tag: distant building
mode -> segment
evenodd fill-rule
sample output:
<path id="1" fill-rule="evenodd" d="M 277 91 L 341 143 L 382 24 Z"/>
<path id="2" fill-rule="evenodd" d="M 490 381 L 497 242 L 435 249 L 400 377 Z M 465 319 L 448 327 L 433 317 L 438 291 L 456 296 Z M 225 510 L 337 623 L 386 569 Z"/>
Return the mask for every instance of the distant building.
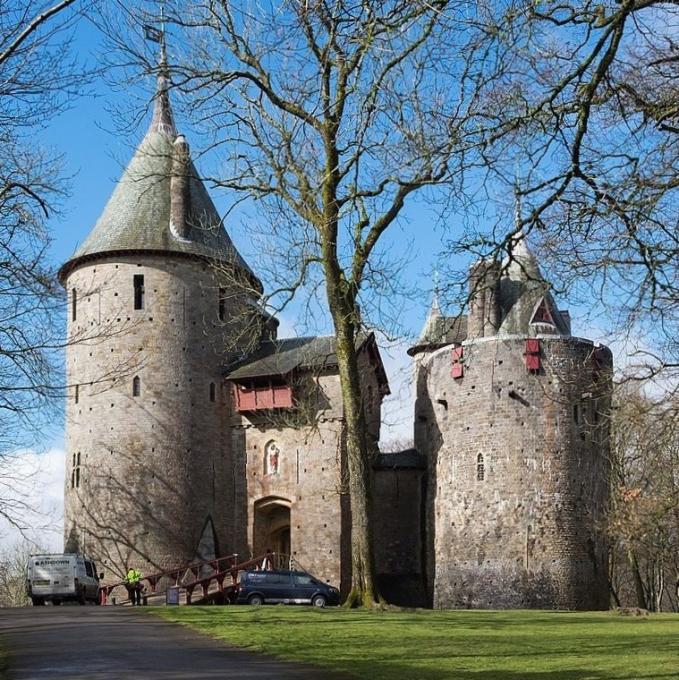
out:
<path id="1" fill-rule="evenodd" d="M 334 339 L 325 337 L 279 339 L 276 321 L 261 307 L 262 284 L 235 248 L 190 159 L 188 144 L 175 128 L 164 75 L 160 75 L 152 123 L 90 235 L 59 273 L 69 299 L 67 366 L 69 389 L 66 412 L 67 475 L 65 501 L 65 549 L 89 551 L 110 572 L 121 574 L 131 565 L 150 572 L 232 552 L 247 558 L 271 550 L 292 555 L 301 566 L 348 591 L 351 569 L 350 507 L 346 489 L 344 422 Z M 607 606 L 606 545 L 600 529 L 608 490 L 608 422 L 611 352 L 588 341 L 571 337 L 567 313 L 557 310 L 532 255 L 520 243 L 508 268 L 477 264 L 472 275 L 472 302 L 469 317 L 444 318 L 435 301 L 419 341 L 410 351 L 417 365 L 416 449 L 395 454 L 378 454 L 382 399 L 390 390 L 373 334 L 358 339 L 368 433 L 374 452 L 375 551 L 382 591 L 395 602 L 446 607 L 547 607 L 598 608 Z"/>

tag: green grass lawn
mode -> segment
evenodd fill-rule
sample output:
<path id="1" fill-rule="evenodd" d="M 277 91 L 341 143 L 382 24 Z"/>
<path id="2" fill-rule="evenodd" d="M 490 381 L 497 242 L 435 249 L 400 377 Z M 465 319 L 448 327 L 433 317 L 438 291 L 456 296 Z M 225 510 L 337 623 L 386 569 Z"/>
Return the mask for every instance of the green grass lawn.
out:
<path id="1" fill-rule="evenodd" d="M 177 607 L 154 608 L 153 612 L 162 618 L 180 623 L 237 646 L 287 659 L 308 662 L 371 680 L 440 680 L 451 678 L 468 680 L 609 679 L 679 679 L 679 615 L 660 614 L 647 617 L 624 617 L 614 613 L 584 613 L 529 611 L 402 611 L 369 612 L 303 607 L 268 606 L 264 607 L 228 606 L 224 607 Z"/>

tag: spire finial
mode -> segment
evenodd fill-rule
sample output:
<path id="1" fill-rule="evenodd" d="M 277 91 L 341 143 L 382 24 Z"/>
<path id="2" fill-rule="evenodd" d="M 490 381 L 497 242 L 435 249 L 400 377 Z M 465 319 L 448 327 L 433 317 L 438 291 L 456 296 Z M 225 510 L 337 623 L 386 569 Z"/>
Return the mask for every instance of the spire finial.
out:
<path id="1" fill-rule="evenodd" d="M 169 87 L 169 69 L 167 61 L 165 30 L 164 4 L 160 6 L 160 30 L 149 26 L 144 26 L 147 39 L 160 44 L 156 93 L 154 94 L 155 102 L 153 118 L 151 124 L 151 131 L 162 133 L 173 138 L 177 135 L 168 93 Z"/>
<path id="2" fill-rule="evenodd" d="M 167 60 L 166 49 L 165 28 L 164 3 L 161 3 L 160 10 L 160 54 L 159 63 L 161 68 L 167 70 Z"/>
<path id="3" fill-rule="evenodd" d="M 433 292 L 432 309 L 439 310 L 440 308 L 440 304 L 439 295 L 440 291 L 439 284 L 439 272 L 437 267 L 435 267 L 433 273 Z"/>
<path id="4" fill-rule="evenodd" d="M 523 230 L 521 208 L 521 194 L 519 189 L 518 182 L 514 185 L 514 202 L 515 200 L 514 215 L 515 226 L 517 233 L 522 234 Z"/>

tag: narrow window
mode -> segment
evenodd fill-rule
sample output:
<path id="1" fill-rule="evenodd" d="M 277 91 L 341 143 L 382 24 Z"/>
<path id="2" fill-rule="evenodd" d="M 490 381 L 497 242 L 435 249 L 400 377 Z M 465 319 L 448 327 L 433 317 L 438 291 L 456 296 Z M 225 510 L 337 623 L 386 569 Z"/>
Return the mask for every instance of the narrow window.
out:
<path id="1" fill-rule="evenodd" d="M 133 378 L 133 382 L 132 389 L 133 397 L 137 397 L 140 396 L 140 379 L 137 375 Z"/>
<path id="2" fill-rule="evenodd" d="M 226 288 L 220 287 L 218 291 L 218 317 L 220 321 L 224 321 L 225 319 Z"/>
<path id="3" fill-rule="evenodd" d="M 579 406 L 577 403 L 573 404 L 573 419 L 575 424 L 579 424 Z"/>
<path id="4" fill-rule="evenodd" d="M 144 275 L 133 275 L 134 293 L 134 309 L 137 310 L 144 309 Z"/>
<path id="5" fill-rule="evenodd" d="M 484 458 L 482 454 L 478 454 L 477 459 L 477 481 L 484 481 L 485 477 L 485 469 Z"/>
<path id="6" fill-rule="evenodd" d="M 73 288 L 72 291 L 72 321 L 75 321 L 77 317 L 77 292 L 75 288 Z"/>
<path id="7" fill-rule="evenodd" d="M 209 394 L 210 402 L 215 402 L 216 394 L 216 387 L 215 383 L 210 383 L 209 390 Z"/>
<path id="8" fill-rule="evenodd" d="M 74 388 L 74 398 L 75 404 L 78 404 L 79 402 L 79 386 L 77 383 Z"/>
<path id="9" fill-rule="evenodd" d="M 78 453 L 73 455 L 73 468 L 71 478 L 71 488 L 79 488 L 80 478 L 80 452 L 76 452 Z"/>

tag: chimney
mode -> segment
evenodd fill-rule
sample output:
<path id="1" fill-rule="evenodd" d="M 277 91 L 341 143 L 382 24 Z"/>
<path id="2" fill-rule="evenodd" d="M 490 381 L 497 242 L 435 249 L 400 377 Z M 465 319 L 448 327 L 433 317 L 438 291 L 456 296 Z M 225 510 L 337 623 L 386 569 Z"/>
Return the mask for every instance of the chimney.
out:
<path id="1" fill-rule="evenodd" d="M 501 318 L 499 295 L 500 264 L 493 261 L 489 262 L 480 259 L 470 267 L 469 282 L 469 302 L 468 335 L 471 339 L 495 335 L 500 326 Z"/>
<path id="2" fill-rule="evenodd" d="M 500 327 L 501 319 L 499 288 L 500 272 L 501 266 L 499 262 L 492 261 L 484 264 L 485 268 L 484 275 L 485 301 L 484 316 L 484 336 L 490 336 L 495 335 Z"/>
<path id="3" fill-rule="evenodd" d="M 188 223 L 189 203 L 189 148 L 184 135 L 178 135 L 173 144 L 172 167 L 170 181 L 170 229 L 174 236 L 183 239 L 188 239 L 190 228 Z"/>
<path id="4" fill-rule="evenodd" d="M 468 326 L 468 337 L 472 339 L 484 337 L 486 292 L 485 285 L 485 264 L 483 260 L 480 260 L 471 266 L 469 274 L 469 303 Z"/>

